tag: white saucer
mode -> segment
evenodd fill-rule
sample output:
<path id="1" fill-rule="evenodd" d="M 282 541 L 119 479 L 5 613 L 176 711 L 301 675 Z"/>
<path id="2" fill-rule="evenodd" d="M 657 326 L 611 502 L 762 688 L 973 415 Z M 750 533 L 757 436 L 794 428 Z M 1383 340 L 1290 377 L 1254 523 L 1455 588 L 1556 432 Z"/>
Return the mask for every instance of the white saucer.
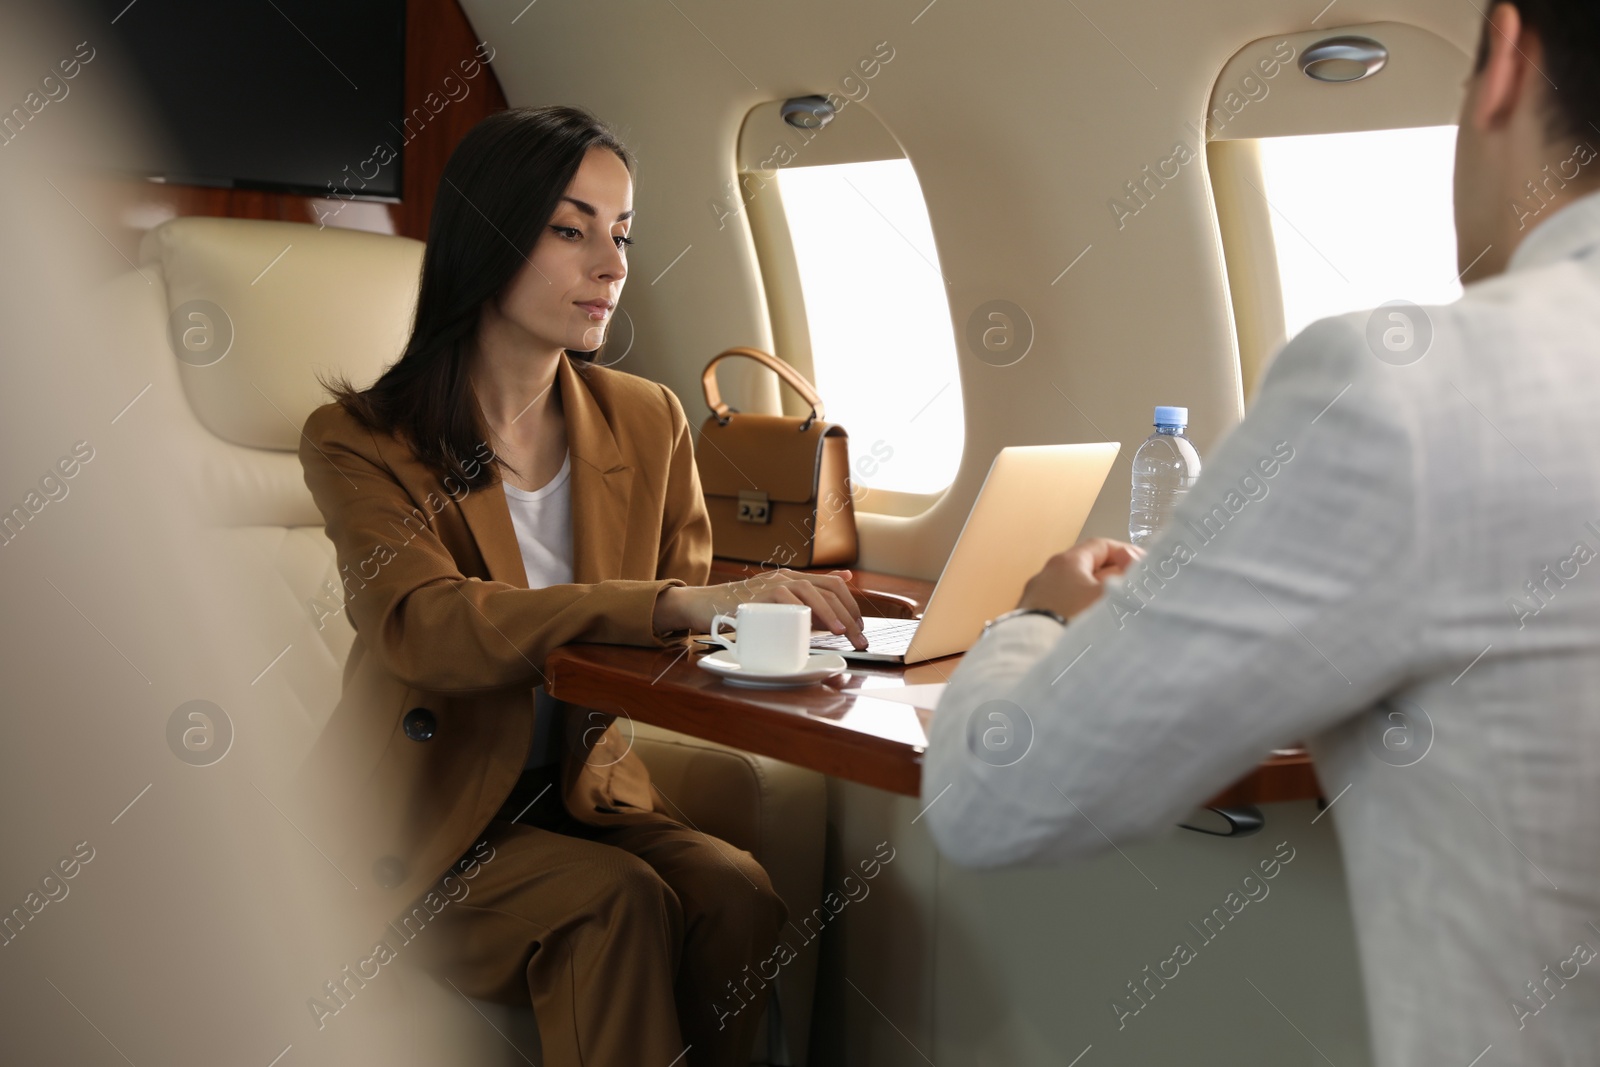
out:
<path id="1" fill-rule="evenodd" d="M 793 688 L 816 683 L 849 669 L 847 661 L 837 653 L 816 650 L 810 654 L 806 667 L 800 671 L 791 673 L 754 673 L 740 667 L 730 650 L 721 649 L 701 657 L 698 661 L 700 667 L 721 677 L 727 684 L 752 688 L 773 689 Z"/>

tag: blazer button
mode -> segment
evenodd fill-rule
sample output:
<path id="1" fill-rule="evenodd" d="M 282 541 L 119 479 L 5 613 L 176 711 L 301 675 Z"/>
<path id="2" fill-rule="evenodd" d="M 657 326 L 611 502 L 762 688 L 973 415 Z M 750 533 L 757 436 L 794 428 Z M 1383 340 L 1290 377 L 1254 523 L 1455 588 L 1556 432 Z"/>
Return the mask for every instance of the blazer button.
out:
<path id="1" fill-rule="evenodd" d="M 375 861 L 372 871 L 375 880 L 382 888 L 393 889 L 400 885 L 404 880 L 407 872 L 404 863 L 396 856 L 384 856 Z"/>
<path id="2" fill-rule="evenodd" d="M 405 716 L 402 723 L 404 732 L 408 738 L 420 742 L 428 741 L 435 735 L 437 724 L 435 715 L 428 708 L 418 707 L 410 710 Z"/>

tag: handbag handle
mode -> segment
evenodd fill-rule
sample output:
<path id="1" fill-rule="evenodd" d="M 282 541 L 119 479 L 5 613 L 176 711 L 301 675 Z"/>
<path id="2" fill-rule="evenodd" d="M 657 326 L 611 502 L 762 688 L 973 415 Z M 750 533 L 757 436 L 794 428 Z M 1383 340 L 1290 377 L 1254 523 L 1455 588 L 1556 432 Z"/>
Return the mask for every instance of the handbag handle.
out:
<path id="1" fill-rule="evenodd" d="M 715 375 L 715 367 L 721 361 L 734 355 L 755 360 L 772 370 L 811 406 L 811 415 L 800 428 L 803 433 L 814 421 L 825 418 L 823 401 L 810 382 L 790 365 L 765 352 L 747 347 L 732 347 L 715 356 L 705 367 L 702 377 L 702 385 L 706 401 L 720 425 L 726 425 L 731 409 L 721 398 Z"/>

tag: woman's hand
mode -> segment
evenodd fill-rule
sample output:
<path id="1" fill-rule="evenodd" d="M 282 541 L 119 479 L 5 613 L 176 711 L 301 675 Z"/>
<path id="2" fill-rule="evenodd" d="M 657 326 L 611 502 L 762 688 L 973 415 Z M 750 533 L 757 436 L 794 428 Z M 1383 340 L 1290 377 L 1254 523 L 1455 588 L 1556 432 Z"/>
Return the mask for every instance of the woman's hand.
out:
<path id="1" fill-rule="evenodd" d="M 1101 598 L 1106 579 L 1114 575 L 1121 575 L 1136 561 L 1145 555 L 1143 548 L 1110 539 L 1091 538 L 1051 557 L 1040 572 L 1030 579 L 1018 604 L 1018 608 L 1045 608 L 1069 619 Z"/>
<path id="2" fill-rule="evenodd" d="M 812 627 L 848 635 L 854 648 L 863 649 L 867 643 L 862 633 L 862 616 L 846 583 L 852 572 L 844 570 L 818 574 L 778 568 L 742 581 L 710 586 L 673 586 L 665 588 L 655 603 L 653 625 L 657 633 L 686 629 L 696 632 L 708 632 L 714 614 L 734 614 L 739 604 L 748 602 L 801 604 L 812 608 Z"/>

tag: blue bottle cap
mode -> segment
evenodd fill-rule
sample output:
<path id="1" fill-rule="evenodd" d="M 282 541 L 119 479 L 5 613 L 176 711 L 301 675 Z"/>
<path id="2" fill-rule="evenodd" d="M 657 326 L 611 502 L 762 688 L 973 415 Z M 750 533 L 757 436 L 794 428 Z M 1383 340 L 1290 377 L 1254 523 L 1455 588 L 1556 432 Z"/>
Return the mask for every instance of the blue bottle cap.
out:
<path id="1" fill-rule="evenodd" d="M 1188 423 L 1187 408 L 1174 406 L 1156 406 L 1154 410 L 1154 421 L 1156 426 L 1175 426 L 1186 428 Z"/>

